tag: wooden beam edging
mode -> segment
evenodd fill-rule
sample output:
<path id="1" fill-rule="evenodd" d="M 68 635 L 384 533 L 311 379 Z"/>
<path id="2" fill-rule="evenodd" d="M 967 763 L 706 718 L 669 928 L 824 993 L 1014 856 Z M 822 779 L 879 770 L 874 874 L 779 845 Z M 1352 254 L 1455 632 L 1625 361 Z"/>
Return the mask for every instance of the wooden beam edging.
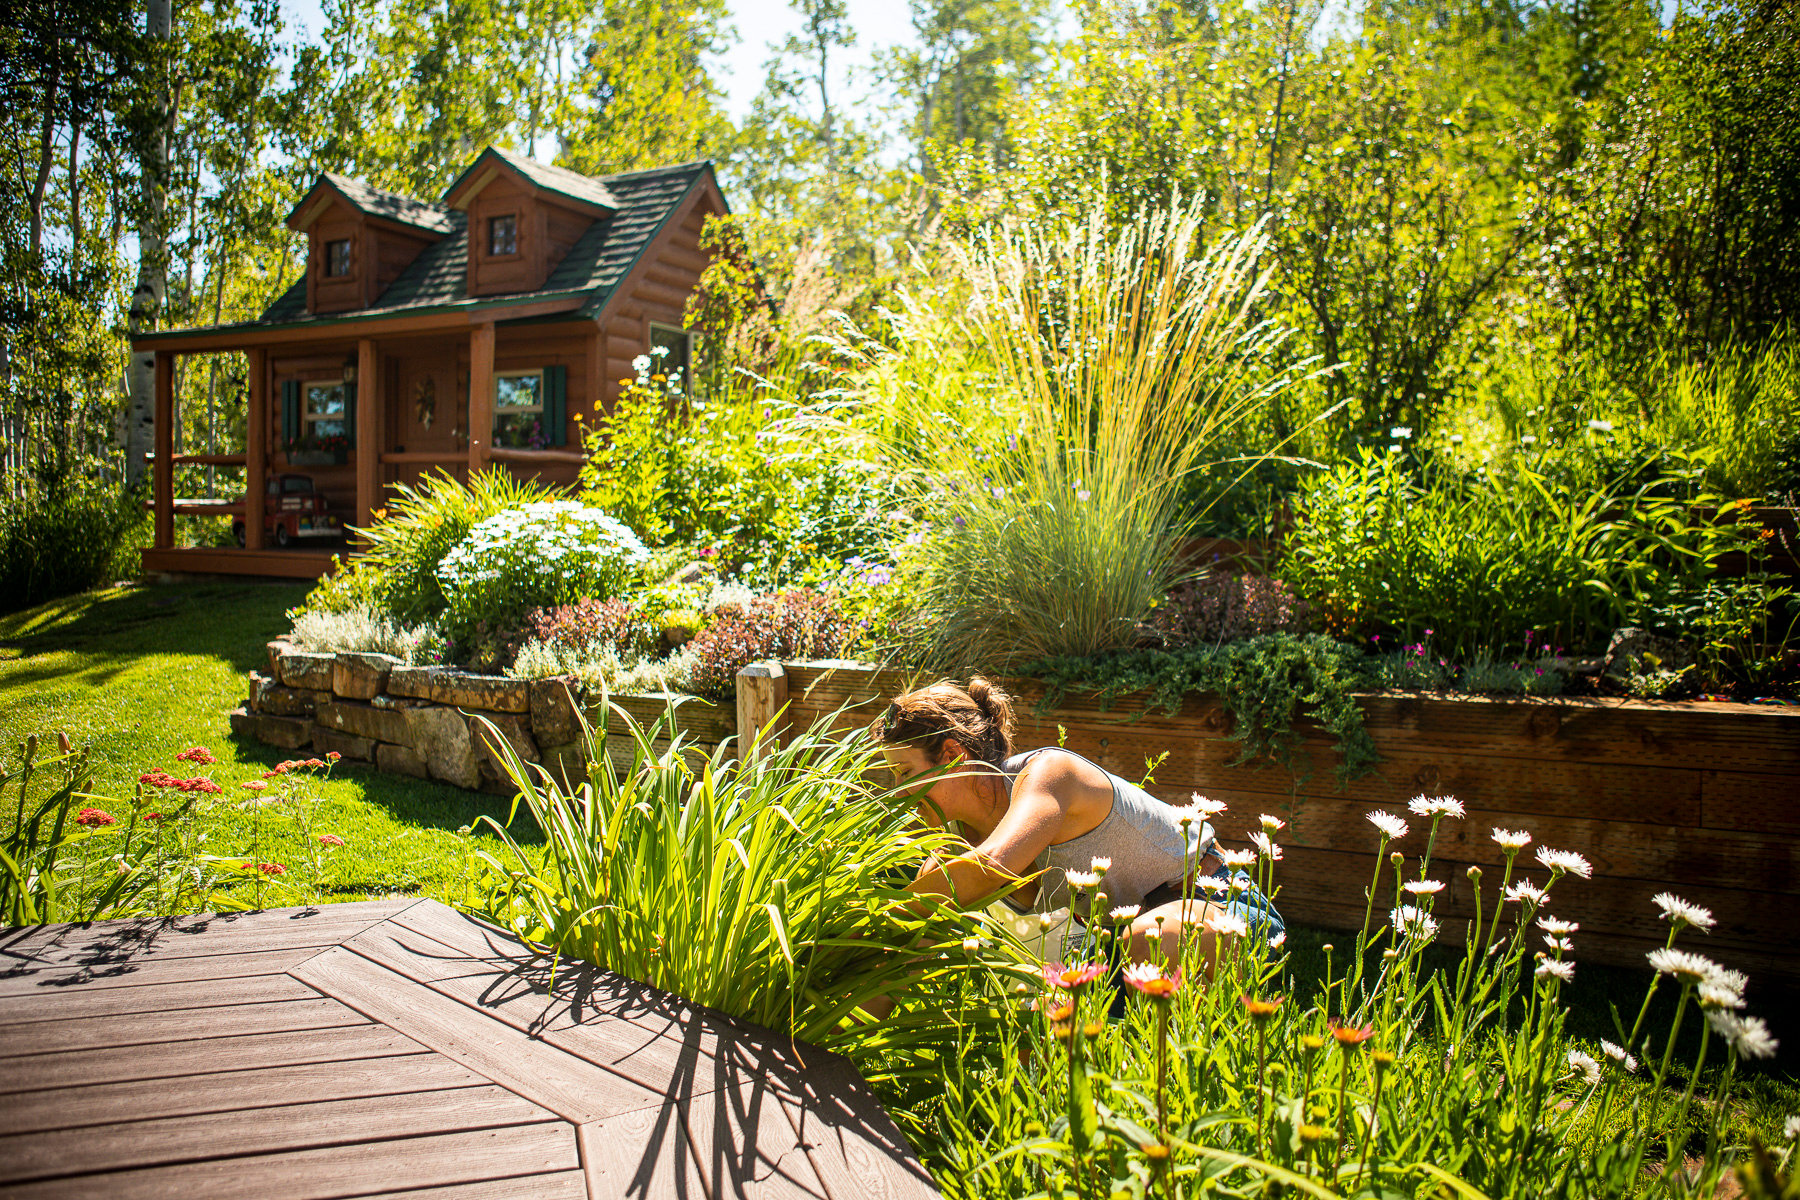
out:
<path id="1" fill-rule="evenodd" d="M 1015 699 L 1019 747 L 1063 744 L 1109 770 L 1173 801 L 1197 791 L 1230 805 L 1216 823 L 1223 838 L 1240 844 L 1265 812 L 1283 817 L 1285 858 L 1277 868 L 1281 908 L 1291 920 L 1333 928 L 1360 926 L 1373 832 L 1364 816 L 1373 808 L 1401 815 L 1416 827 L 1396 848 L 1413 856 L 1423 851 L 1422 822 L 1406 811 L 1414 796 L 1452 794 L 1470 811 L 1440 827 L 1432 873 L 1450 884 L 1436 906 L 1448 937 L 1458 937 L 1474 906 L 1464 869 L 1479 866 L 1492 890 L 1505 860 L 1489 829 L 1526 828 L 1539 844 L 1579 852 L 1593 864 L 1593 879 L 1566 878 L 1557 888 L 1556 914 L 1581 922 L 1577 957 L 1635 967 L 1666 932 L 1650 897 L 1667 889 L 1712 909 L 1719 922 L 1706 951 L 1759 977 L 1800 984 L 1800 710 L 1745 705 L 1585 699 L 1545 700 L 1383 693 L 1358 698 L 1381 759 L 1369 775 L 1339 786 L 1334 739 L 1318 728 L 1303 729 L 1296 762 L 1304 774 L 1238 762 L 1229 715 L 1212 697 L 1189 696 L 1174 716 L 1161 710 L 1139 715 L 1145 696 L 1123 696 L 1104 709 L 1092 695 L 1069 695 L 1054 710 L 1036 711 L 1046 689 L 1034 680 L 1004 680 Z M 805 729 L 837 712 L 838 729 L 861 728 L 895 692 L 919 681 L 903 672 L 834 661 L 785 663 L 792 728 Z M 1544 882 L 1533 848 L 1520 857 L 1517 873 Z"/>

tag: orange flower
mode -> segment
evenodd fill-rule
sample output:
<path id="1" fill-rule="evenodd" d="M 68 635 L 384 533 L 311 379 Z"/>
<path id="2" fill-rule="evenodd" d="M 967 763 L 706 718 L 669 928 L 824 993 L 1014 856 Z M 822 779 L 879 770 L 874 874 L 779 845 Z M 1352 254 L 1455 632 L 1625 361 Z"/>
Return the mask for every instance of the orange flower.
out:
<path id="1" fill-rule="evenodd" d="M 1066 966 L 1060 962 L 1046 963 L 1043 968 L 1043 977 L 1050 986 L 1073 992 L 1078 991 L 1100 977 L 1106 971 L 1102 963 L 1091 963 L 1073 966 Z"/>
<path id="2" fill-rule="evenodd" d="M 1359 1045 L 1373 1037 L 1375 1032 L 1372 1024 L 1359 1027 L 1352 1027 L 1344 1024 L 1334 1017 L 1327 1021 L 1332 1035 L 1341 1047 L 1347 1050 Z"/>
<path id="3" fill-rule="evenodd" d="M 1171 1000 L 1182 984 L 1182 974 L 1179 969 L 1172 975 L 1166 975 L 1161 968 L 1149 963 L 1132 963 L 1123 970 L 1123 979 L 1131 987 L 1154 1000 L 1161 1001 Z"/>
<path id="4" fill-rule="evenodd" d="M 1266 1020 L 1274 1015 L 1279 1009 L 1283 1001 L 1284 997 L 1277 997 L 1272 1000 L 1254 998 L 1247 994 L 1242 994 L 1239 999 L 1251 1017 L 1259 1022 Z"/>

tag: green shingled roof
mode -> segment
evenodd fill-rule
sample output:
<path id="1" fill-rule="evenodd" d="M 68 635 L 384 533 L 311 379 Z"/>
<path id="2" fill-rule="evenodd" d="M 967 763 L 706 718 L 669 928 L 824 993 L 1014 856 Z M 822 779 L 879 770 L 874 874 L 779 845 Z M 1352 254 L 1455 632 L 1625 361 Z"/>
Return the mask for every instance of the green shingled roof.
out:
<path id="1" fill-rule="evenodd" d="M 452 227 L 447 210 L 441 205 L 427 203 L 401 194 L 383 191 L 342 175 L 326 172 L 322 177 L 347 201 L 363 213 L 438 234 L 449 232 Z"/>
<path id="2" fill-rule="evenodd" d="M 466 292 L 467 231 L 465 214 L 443 206 L 410 201 L 441 214 L 450 231 L 423 251 L 369 308 L 316 316 L 307 312 L 305 278 L 296 282 L 264 311 L 255 325 L 319 325 L 461 304 L 477 305 L 517 300 L 522 296 L 589 293 L 580 311 L 585 317 L 598 314 L 690 190 L 713 169 L 710 161 L 703 160 L 677 165 L 589 179 L 608 195 L 613 212 L 596 220 L 550 273 L 543 287 L 533 292 L 503 296 L 469 297 Z M 575 173 L 533 163 L 535 168 L 571 176 Z M 516 156 L 505 156 L 509 165 L 519 166 Z"/>

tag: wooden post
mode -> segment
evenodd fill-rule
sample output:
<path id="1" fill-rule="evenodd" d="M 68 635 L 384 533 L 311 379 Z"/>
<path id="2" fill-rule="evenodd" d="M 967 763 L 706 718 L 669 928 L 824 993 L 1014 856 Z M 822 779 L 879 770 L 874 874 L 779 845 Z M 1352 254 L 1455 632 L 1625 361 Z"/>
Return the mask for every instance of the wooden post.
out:
<path id="1" fill-rule="evenodd" d="M 750 663 L 739 671 L 736 678 L 737 742 L 740 758 L 748 761 L 753 755 L 752 745 L 760 738 L 762 751 L 782 744 L 788 722 L 788 680 L 784 669 L 779 662 Z"/>
<path id="2" fill-rule="evenodd" d="M 596 321 L 596 328 L 589 339 L 586 402 L 595 423 L 602 421 L 606 415 L 606 407 L 603 400 L 605 388 L 606 360 L 606 335 Z M 585 442 L 578 438 L 571 438 L 571 444 L 576 448 L 585 450 Z M 586 426 L 572 424 L 571 433 L 586 432 Z"/>
<path id="3" fill-rule="evenodd" d="M 470 337 L 470 379 L 468 446 L 468 469 L 471 476 L 487 464 L 494 423 L 494 370 L 495 326 L 491 321 L 475 325 Z"/>
<path id="4" fill-rule="evenodd" d="M 264 545 L 264 530 L 270 395 L 268 353 L 263 348 L 248 351 L 249 388 L 245 453 L 245 548 L 251 550 L 262 550 Z"/>
<path id="5" fill-rule="evenodd" d="M 376 345 L 373 339 L 363 338 L 358 341 L 356 439 L 356 525 L 367 529 L 373 522 L 372 512 L 380 506 L 382 493 L 380 473 L 381 465 L 383 418 L 383 399 L 377 361 Z"/>
<path id="6" fill-rule="evenodd" d="M 153 545 L 158 549 L 170 549 L 173 545 L 173 427 L 175 417 L 173 389 L 173 354 L 159 349 L 154 355 L 153 382 L 153 454 Z"/>

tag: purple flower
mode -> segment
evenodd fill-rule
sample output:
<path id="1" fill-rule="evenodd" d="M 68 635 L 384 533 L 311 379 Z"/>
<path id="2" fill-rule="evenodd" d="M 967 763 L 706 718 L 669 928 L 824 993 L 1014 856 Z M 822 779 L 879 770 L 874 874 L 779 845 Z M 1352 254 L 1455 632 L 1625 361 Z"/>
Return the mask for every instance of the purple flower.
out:
<path id="1" fill-rule="evenodd" d="M 954 522 L 957 527 L 962 528 L 966 526 L 966 520 L 961 516 L 959 515 L 954 518 Z"/>

